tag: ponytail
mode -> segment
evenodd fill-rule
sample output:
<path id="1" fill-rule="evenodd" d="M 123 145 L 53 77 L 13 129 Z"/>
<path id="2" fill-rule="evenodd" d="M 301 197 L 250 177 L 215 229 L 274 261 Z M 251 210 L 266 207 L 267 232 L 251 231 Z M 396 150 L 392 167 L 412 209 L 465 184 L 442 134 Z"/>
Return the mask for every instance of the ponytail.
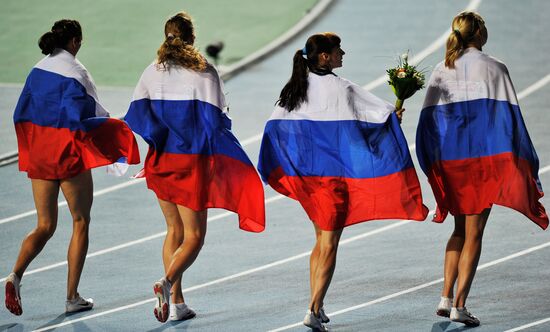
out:
<path id="1" fill-rule="evenodd" d="M 287 109 L 289 112 L 299 107 L 303 102 L 307 101 L 308 77 L 308 66 L 307 61 L 303 54 L 303 50 L 297 50 L 293 59 L 293 68 L 291 78 L 284 87 L 281 92 L 277 104 L 281 107 Z"/>
<path id="2" fill-rule="evenodd" d="M 452 69 L 455 67 L 455 62 L 463 53 L 463 51 L 473 43 L 478 42 L 481 37 L 482 39 L 481 31 L 486 28 L 484 21 L 480 15 L 474 12 L 465 11 L 459 14 L 454 18 L 451 26 L 452 30 L 447 40 L 445 59 L 445 67 Z"/>
<path id="3" fill-rule="evenodd" d="M 184 12 L 180 12 L 168 20 L 165 25 L 165 40 L 161 45 L 157 52 L 157 63 L 166 67 L 167 63 L 171 62 L 186 68 L 200 72 L 205 71 L 208 66 L 208 62 L 193 45 L 195 37 L 194 33 L 194 29 L 191 16 Z"/>
<path id="4" fill-rule="evenodd" d="M 55 48 L 62 48 L 64 49 L 72 38 L 82 39 L 82 32 L 81 27 L 78 21 L 74 20 L 66 19 L 61 19 L 63 20 L 56 21 L 52 27 L 51 30 L 42 35 L 38 43 L 39 48 L 41 49 L 43 54 L 48 55 L 52 53 Z"/>
<path id="5" fill-rule="evenodd" d="M 447 40 L 446 48 L 445 61 L 445 66 L 450 69 L 454 68 L 454 64 L 457 59 L 461 56 L 463 51 L 465 48 L 462 37 L 459 30 L 457 29 L 452 31 Z"/>

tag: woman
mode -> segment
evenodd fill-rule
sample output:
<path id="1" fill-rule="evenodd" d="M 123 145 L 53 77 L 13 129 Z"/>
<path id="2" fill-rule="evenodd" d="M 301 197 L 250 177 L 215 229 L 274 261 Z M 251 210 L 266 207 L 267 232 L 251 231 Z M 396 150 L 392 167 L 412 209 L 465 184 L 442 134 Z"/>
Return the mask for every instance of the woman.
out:
<path id="1" fill-rule="evenodd" d="M 193 24 L 189 15 L 181 11 L 165 23 L 165 40 L 159 48 L 157 60 L 146 68 L 136 88 L 126 119 L 133 130 L 149 144 L 149 151 L 145 163 L 144 174 L 148 188 L 154 191 L 166 220 L 167 232 L 163 249 L 164 277 L 154 284 L 154 292 L 159 301 L 153 312 L 159 321 L 189 319 L 196 313 L 185 304 L 182 292 L 181 279 L 183 272 L 189 268 L 199 254 L 206 234 L 207 208 L 224 208 L 239 213 L 240 229 L 259 233 L 264 229 L 265 217 L 262 184 L 253 166 L 231 131 L 231 121 L 224 111 L 226 107 L 221 81 L 216 71 L 193 46 L 195 38 Z"/>
<path id="2" fill-rule="evenodd" d="M 401 218 L 405 219 L 424 220 L 427 215 L 427 208 L 423 206 L 420 188 L 407 145 L 399 124 L 401 113 L 395 114 L 393 106 L 354 84 L 333 74 L 333 70 L 342 66 L 342 58 L 345 53 L 340 46 L 340 38 L 333 33 L 320 33 L 309 37 L 304 48 L 294 54 L 292 76 L 281 92 L 275 111 L 266 126 L 262 143 L 258 168 L 264 181 L 280 193 L 299 201 L 313 223 L 316 239 L 310 258 L 310 282 L 311 300 L 303 323 L 310 328 L 324 330 L 324 323 L 329 321 L 323 309 L 324 298 L 334 271 L 339 240 L 344 227 L 368 220 Z"/>
<path id="3" fill-rule="evenodd" d="M 445 61 L 436 66 L 431 77 L 417 132 L 417 153 L 420 164 L 428 178 L 438 205 L 434 218 L 434 222 L 443 222 L 449 212 L 455 217 L 455 228 L 446 246 L 442 297 L 435 313 L 470 326 L 478 326 L 481 322 L 464 307 L 477 267 L 481 251 L 483 233 L 493 204 L 510 207 L 522 213 L 544 229 L 548 226 L 548 218 L 543 206 L 537 201 L 544 195 L 538 177 L 538 159 L 523 121 L 515 92 L 506 67 L 502 62 L 481 52 L 488 36 L 484 21 L 476 12 L 462 12 L 453 19 L 451 33 L 448 38 Z M 457 285 L 456 296 L 453 303 L 453 289 L 456 281 Z"/>
<path id="4" fill-rule="evenodd" d="M 22 309 L 19 285 L 22 277 L 29 264 L 37 256 L 54 233 L 57 225 L 58 208 L 57 201 L 60 189 L 65 197 L 73 219 L 73 232 L 68 251 L 68 274 L 66 312 L 75 312 L 93 308 L 93 300 L 81 298 L 77 290 L 88 247 L 88 233 L 93 193 L 92 168 L 112 164 L 123 159 L 132 164 L 139 164 L 139 154 L 136 141 L 131 131 L 123 121 L 108 118 L 108 113 L 98 102 L 95 85 L 87 70 L 76 58 L 82 42 L 82 33 L 80 23 L 74 20 L 59 20 L 53 25 L 52 29 L 40 38 L 39 47 L 46 56 L 32 70 L 27 79 L 14 113 L 14 119 L 19 151 L 19 169 L 26 172 L 31 181 L 38 220 L 37 225 L 24 239 L 12 273 L 6 278 L 6 306 L 14 315 L 22 315 Z"/>

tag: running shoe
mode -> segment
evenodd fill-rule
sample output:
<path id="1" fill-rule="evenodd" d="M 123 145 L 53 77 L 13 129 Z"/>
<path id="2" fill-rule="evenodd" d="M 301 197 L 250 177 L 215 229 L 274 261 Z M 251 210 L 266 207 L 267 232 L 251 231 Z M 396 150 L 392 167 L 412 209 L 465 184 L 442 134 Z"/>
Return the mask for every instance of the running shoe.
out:
<path id="1" fill-rule="evenodd" d="M 158 302 L 154 309 L 154 314 L 158 321 L 162 322 L 166 322 L 168 320 L 170 313 L 170 295 L 171 283 L 164 277 L 155 283 L 153 287 L 154 293 L 157 298 Z"/>
<path id="2" fill-rule="evenodd" d="M 315 316 L 315 314 L 310 310 L 308 310 L 304 318 L 303 323 L 305 326 L 310 328 L 314 330 L 315 331 L 320 331 L 324 332 L 329 330 L 323 325 L 323 324 L 320 317 Z"/>
<path id="3" fill-rule="evenodd" d="M 65 306 L 66 310 L 65 312 L 68 313 L 74 313 L 83 311 L 90 310 L 93 308 L 94 304 L 93 299 L 91 298 L 86 299 L 82 298 L 78 293 L 76 298 L 71 300 L 66 300 Z"/>
<path id="4" fill-rule="evenodd" d="M 455 322 L 459 322 L 464 324 L 467 326 L 471 327 L 475 327 L 480 325 L 480 320 L 469 312 L 468 311 L 465 307 L 460 309 L 453 307 L 452 308 L 450 314 L 450 320 Z"/>
<path id="5" fill-rule="evenodd" d="M 22 314 L 22 307 L 20 293 L 20 278 L 16 274 L 12 272 L 7 276 L 5 283 L 5 305 L 8 310 L 13 314 L 18 316 Z"/>
<path id="6" fill-rule="evenodd" d="M 330 322 L 330 320 L 328 316 L 326 314 L 324 310 L 324 308 L 320 308 L 319 311 L 319 315 L 322 322 L 322 323 L 326 323 Z"/>
<path id="7" fill-rule="evenodd" d="M 436 310 L 436 314 L 439 316 L 445 317 L 449 317 L 450 315 L 452 304 L 452 298 L 450 298 L 442 296 Z"/>
<path id="8" fill-rule="evenodd" d="M 193 318 L 197 315 L 196 314 L 193 309 L 192 309 L 184 303 L 179 303 L 181 304 L 170 304 L 170 312 L 169 319 L 172 321 L 181 321 Z"/>

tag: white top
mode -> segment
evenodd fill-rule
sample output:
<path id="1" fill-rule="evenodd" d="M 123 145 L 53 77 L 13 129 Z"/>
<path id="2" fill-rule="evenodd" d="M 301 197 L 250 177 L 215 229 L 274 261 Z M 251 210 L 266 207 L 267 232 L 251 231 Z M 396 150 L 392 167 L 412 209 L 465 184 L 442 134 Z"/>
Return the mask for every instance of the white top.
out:
<path id="1" fill-rule="evenodd" d="M 434 68 L 427 87 L 428 89 L 423 107 L 424 108 L 431 106 L 480 99 L 490 99 L 502 101 L 507 101 L 514 105 L 518 104 L 517 98 L 505 64 L 497 59 L 486 54 L 472 47 L 465 50 L 462 56 L 455 61 L 455 69 L 446 68 L 443 61 Z"/>
<path id="2" fill-rule="evenodd" d="M 322 76 L 309 72 L 308 81 L 307 101 L 303 103 L 291 112 L 277 105 L 270 119 L 271 120 L 281 119 L 288 120 L 302 120 L 325 121 L 352 120 L 365 121 L 371 123 L 385 123 L 388 117 L 395 109 L 393 105 L 381 99 L 359 86 L 347 80 L 334 75 L 329 74 Z"/>

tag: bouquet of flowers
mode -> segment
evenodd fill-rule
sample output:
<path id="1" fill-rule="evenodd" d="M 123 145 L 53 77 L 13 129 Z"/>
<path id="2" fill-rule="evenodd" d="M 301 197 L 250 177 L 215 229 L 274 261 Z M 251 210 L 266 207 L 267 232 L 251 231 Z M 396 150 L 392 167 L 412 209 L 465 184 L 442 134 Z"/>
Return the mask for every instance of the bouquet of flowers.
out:
<path id="1" fill-rule="evenodd" d="M 425 78 L 424 72 L 416 69 L 416 66 L 410 65 L 408 62 L 408 52 L 399 57 L 399 63 L 397 67 L 388 69 L 387 72 L 389 78 L 388 82 L 397 98 L 395 105 L 396 109 L 398 110 L 402 109 L 404 100 L 412 96 L 417 91 L 424 88 Z"/>

